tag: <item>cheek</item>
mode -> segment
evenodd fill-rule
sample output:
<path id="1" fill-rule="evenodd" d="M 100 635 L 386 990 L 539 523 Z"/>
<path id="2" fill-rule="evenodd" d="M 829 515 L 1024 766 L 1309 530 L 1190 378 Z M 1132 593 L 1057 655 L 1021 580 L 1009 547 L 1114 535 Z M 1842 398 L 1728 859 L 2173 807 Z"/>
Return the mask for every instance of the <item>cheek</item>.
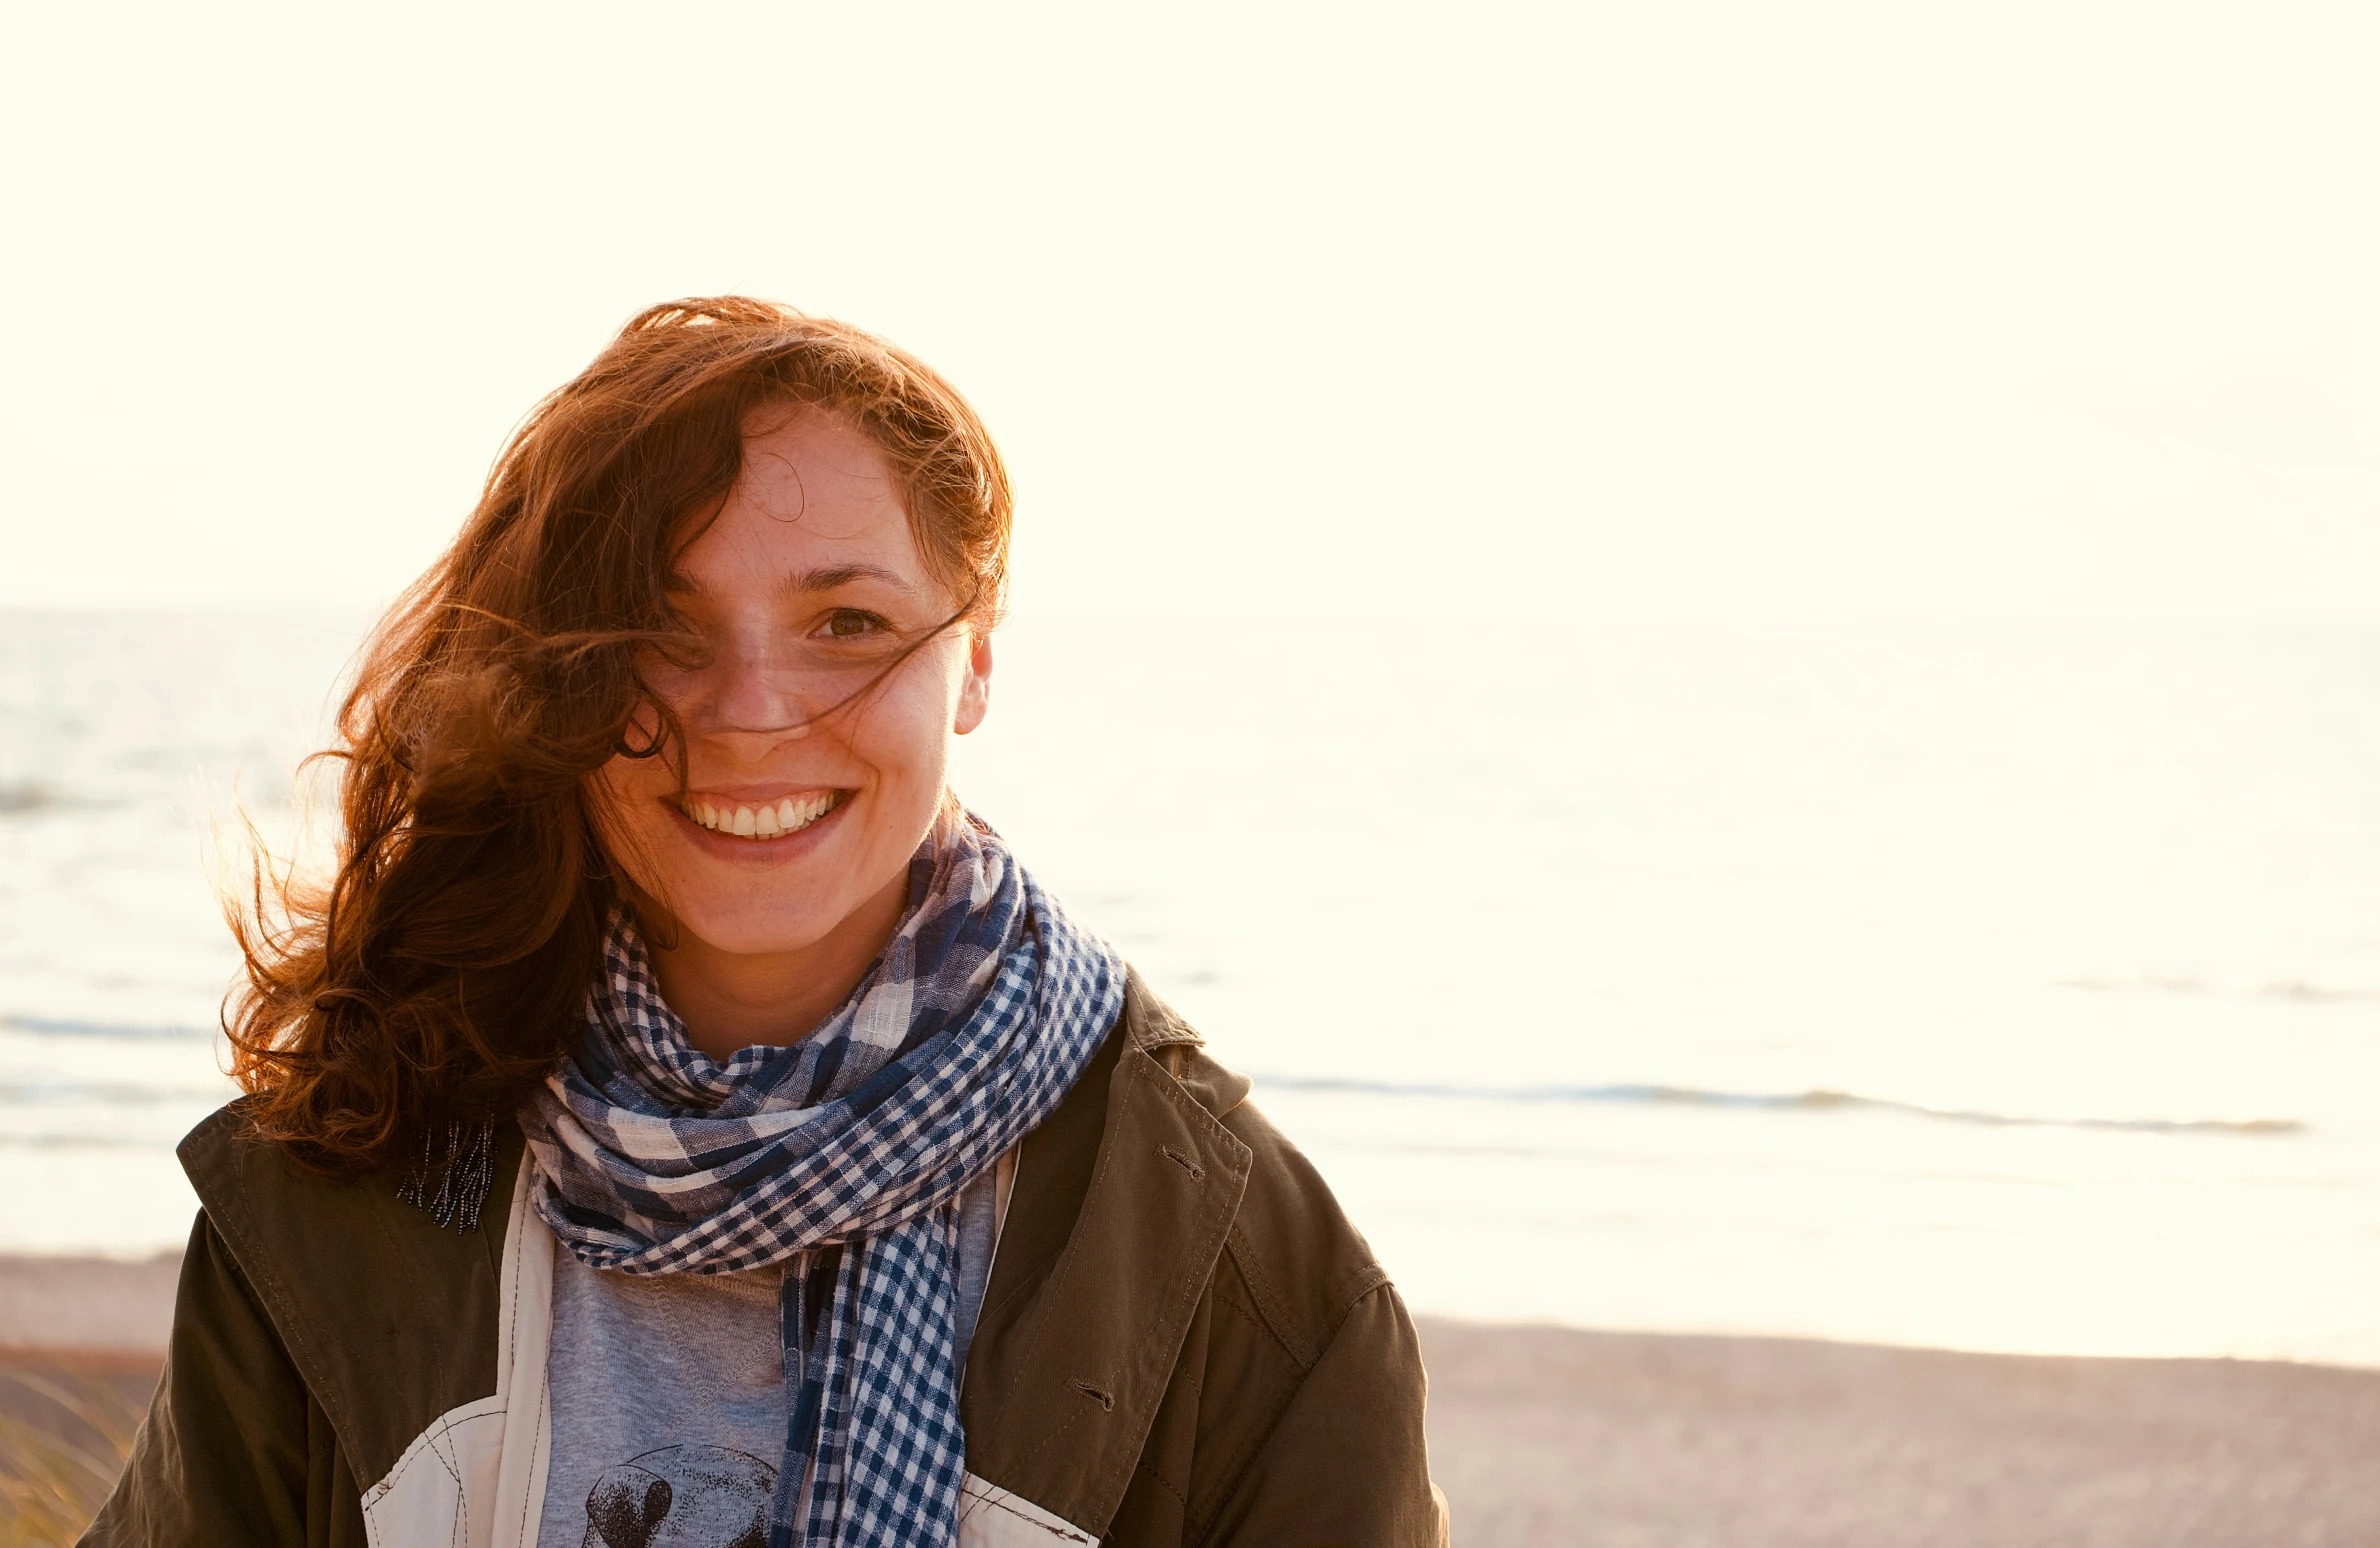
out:
<path id="1" fill-rule="evenodd" d="M 917 673 L 874 704 L 854 729 L 853 750 L 873 768 L 887 787 L 929 787 L 937 796 L 945 769 L 955 686 L 936 674 Z"/>

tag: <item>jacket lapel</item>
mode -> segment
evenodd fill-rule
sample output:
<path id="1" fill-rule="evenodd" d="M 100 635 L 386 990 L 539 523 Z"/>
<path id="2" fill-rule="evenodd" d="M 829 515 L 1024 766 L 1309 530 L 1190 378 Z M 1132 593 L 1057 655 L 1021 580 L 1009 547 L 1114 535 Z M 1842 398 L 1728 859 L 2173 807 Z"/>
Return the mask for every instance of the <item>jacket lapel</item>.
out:
<path id="1" fill-rule="evenodd" d="M 1124 1023 L 1057 1114 L 1026 1142 L 1002 1248 L 968 1368 L 962 1406 L 970 1472 L 1097 1537 L 1103 1534 L 1126 1490 L 1245 1189 L 1252 1153 L 1216 1117 L 1245 1091 L 1198 1092 L 1176 1080 L 1164 1061 L 1198 1037 L 1161 1005 L 1135 974 L 1129 980 Z"/>

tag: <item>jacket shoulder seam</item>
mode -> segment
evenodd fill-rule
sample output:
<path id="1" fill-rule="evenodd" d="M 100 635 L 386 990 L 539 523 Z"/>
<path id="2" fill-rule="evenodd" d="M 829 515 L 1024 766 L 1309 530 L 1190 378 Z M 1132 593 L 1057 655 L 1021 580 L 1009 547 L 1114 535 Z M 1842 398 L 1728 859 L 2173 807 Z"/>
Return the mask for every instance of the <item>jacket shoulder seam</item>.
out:
<path id="1" fill-rule="evenodd" d="M 1301 1375 L 1311 1370 L 1321 1351 L 1292 1336 L 1291 1321 L 1280 1293 L 1259 1261 L 1258 1256 L 1240 1223 L 1236 1220 L 1226 1240 L 1226 1246 L 1249 1289 L 1265 1328 L 1298 1368 Z"/>
<path id="2" fill-rule="evenodd" d="M 1382 1289 L 1391 1286 L 1393 1282 L 1386 1269 L 1376 1261 L 1368 1262 L 1355 1277 L 1356 1288 L 1345 1297 L 1339 1307 L 1332 1326 L 1330 1341 L 1335 1342 L 1338 1333 L 1358 1305 Z"/>
<path id="3" fill-rule="evenodd" d="M 1186 1542 L 1202 1546 L 1211 1534 L 1214 1523 L 1247 1484 L 1247 1466 L 1271 1445 L 1282 1421 L 1313 1372 L 1311 1366 L 1301 1368 L 1297 1381 L 1289 1384 L 1282 1400 L 1263 1427 L 1252 1435 L 1250 1443 L 1242 1447 L 1225 1474 L 1232 1483 L 1215 1498 L 1213 1506 L 1204 1519 L 1192 1520 L 1185 1512 Z M 1348 1301 L 1314 1363 L 1344 1334 L 1348 1316 L 1356 1305 L 1390 1285 L 1389 1277 L 1374 1264 L 1375 1280 L 1364 1290 Z"/>
<path id="4" fill-rule="evenodd" d="M 1272 1340 L 1290 1362 L 1294 1375 L 1266 1391 L 1270 1400 L 1261 1423 L 1248 1426 L 1239 1444 L 1223 1456 L 1214 1474 L 1230 1483 L 1211 1497 L 1210 1509 L 1203 1517 L 1196 1514 L 1194 1505 L 1185 1499 L 1183 1519 L 1188 1542 L 1203 1542 L 1213 1522 L 1237 1491 L 1249 1464 L 1263 1451 L 1304 1384 L 1311 1369 L 1301 1364 L 1258 1315 L 1221 1293 L 1210 1293 L 1215 1305 L 1245 1319 Z M 1245 1400 L 1246 1393 L 1235 1392 L 1234 1397 Z"/>
<path id="5" fill-rule="evenodd" d="M 1302 1376 L 1310 1368 L 1284 1340 L 1261 1310 L 1242 1304 L 1240 1299 L 1217 1285 L 1209 1290 L 1209 1297 L 1217 1308 L 1226 1309 L 1245 1322 L 1273 1348 Z"/>
<path id="6" fill-rule="evenodd" d="M 1317 1342 L 1296 1337 L 1296 1323 L 1287 1310 L 1286 1300 L 1263 1266 L 1252 1242 L 1236 1220 L 1225 1244 L 1248 1286 L 1267 1330 L 1304 1373 L 1317 1363 L 1356 1305 L 1391 1280 L 1386 1270 L 1375 1260 L 1368 1260 L 1353 1270 L 1352 1289 L 1332 1301 L 1332 1313 Z"/>

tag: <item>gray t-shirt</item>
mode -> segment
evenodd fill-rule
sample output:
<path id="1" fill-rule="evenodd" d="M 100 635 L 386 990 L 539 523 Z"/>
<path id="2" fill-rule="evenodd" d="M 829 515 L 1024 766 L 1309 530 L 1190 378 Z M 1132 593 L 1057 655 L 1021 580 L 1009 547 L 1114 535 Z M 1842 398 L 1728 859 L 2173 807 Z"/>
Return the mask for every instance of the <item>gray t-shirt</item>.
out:
<path id="1" fill-rule="evenodd" d="M 597 1548 L 740 1548 L 763 1543 L 788 1423 L 780 1311 L 782 1267 L 722 1275 L 637 1276 L 589 1269 L 566 1251 L 556 1251 L 549 1372 L 553 1432 L 539 1543 Z M 1014 1150 L 961 1194 L 956 1359 L 962 1372 L 1014 1178 Z"/>

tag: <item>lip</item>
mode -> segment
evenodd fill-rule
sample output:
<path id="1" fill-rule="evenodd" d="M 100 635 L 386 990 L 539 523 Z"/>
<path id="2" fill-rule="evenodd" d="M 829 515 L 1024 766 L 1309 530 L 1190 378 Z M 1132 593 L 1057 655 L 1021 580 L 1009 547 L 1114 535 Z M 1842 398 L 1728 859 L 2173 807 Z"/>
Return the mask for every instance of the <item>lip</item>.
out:
<path id="1" fill-rule="evenodd" d="M 831 792 L 838 798 L 831 810 L 793 834 L 763 840 L 718 833 L 683 813 L 674 794 L 661 802 L 687 842 L 697 850 L 725 862 L 750 866 L 768 866 L 800 860 L 820 847 L 855 802 L 858 791 L 837 787 L 772 784 L 690 789 L 687 795 L 720 803 L 755 805 L 766 801 Z"/>
<path id="2" fill-rule="evenodd" d="M 803 798 L 823 794 L 847 797 L 853 793 L 848 787 L 772 782 L 743 784 L 715 787 L 691 787 L 685 792 L 688 799 L 708 800 L 716 804 L 745 805 L 773 804 L 787 798 Z"/>

